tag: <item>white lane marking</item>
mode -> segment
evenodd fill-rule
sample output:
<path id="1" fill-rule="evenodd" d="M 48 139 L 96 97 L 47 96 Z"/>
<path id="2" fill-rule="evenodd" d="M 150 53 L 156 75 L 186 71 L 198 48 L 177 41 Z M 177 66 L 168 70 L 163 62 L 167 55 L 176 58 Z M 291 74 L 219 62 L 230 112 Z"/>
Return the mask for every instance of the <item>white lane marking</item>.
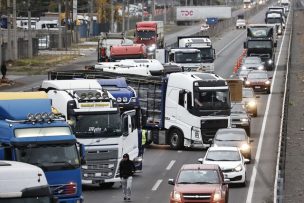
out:
<path id="1" fill-rule="evenodd" d="M 156 191 L 162 182 L 164 180 L 160 179 L 159 180 L 158 179 L 152 188 L 152 191 Z"/>
<path id="2" fill-rule="evenodd" d="M 282 112 L 281 121 L 279 139 L 279 143 L 277 157 L 276 171 L 274 187 L 274 193 L 273 202 L 276 202 L 277 200 L 277 186 L 278 188 L 277 182 L 279 170 L 279 166 L 281 150 L 282 135 L 283 127 L 283 123 L 285 115 L 284 111 L 284 107 L 286 102 L 287 84 L 288 83 L 289 67 L 289 62 L 291 51 L 291 47 L 293 28 L 292 23 L 291 25 L 291 30 L 289 40 L 288 50 L 287 63 L 285 77 L 284 96 L 283 95 Z"/>
<path id="3" fill-rule="evenodd" d="M 178 153 L 182 153 L 182 151 L 180 150 L 177 151 Z"/>
<path id="4" fill-rule="evenodd" d="M 262 146 L 264 137 L 266 124 L 268 116 L 270 103 L 272 95 L 272 93 L 269 96 L 267 100 L 267 103 L 265 113 L 263 120 L 262 126 L 260 134 L 260 137 L 256 154 L 255 163 L 253 168 L 248 191 L 247 196 L 246 203 L 251 203 L 254 190 L 254 187 L 257 173 L 257 169 L 259 164 L 259 160 L 261 155 Z M 280 48 L 279 54 L 278 55 L 278 59 L 276 63 L 272 84 L 276 83 L 275 82 L 278 64 L 279 64 L 281 54 L 284 41 L 286 35 L 286 31 L 285 30 L 284 34 Z M 273 91 L 274 84 L 271 87 L 271 92 Z M 288 13 L 288 17 L 287 20 L 289 18 L 289 14 Z"/>
<path id="5" fill-rule="evenodd" d="M 171 160 L 171 161 L 167 167 L 166 170 L 170 170 L 176 161 L 177 160 Z"/>
<path id="6" fill-rule="evenodd" d="M 241 35 L 245 33 L 245 31 L 242 31 L 241 33 L 226 45 L 219 51 L 218 51 L 216 55 L 218 56 L 221 52 L 222 52 L 233 43 L 237 40 L 238 40 Z"/>

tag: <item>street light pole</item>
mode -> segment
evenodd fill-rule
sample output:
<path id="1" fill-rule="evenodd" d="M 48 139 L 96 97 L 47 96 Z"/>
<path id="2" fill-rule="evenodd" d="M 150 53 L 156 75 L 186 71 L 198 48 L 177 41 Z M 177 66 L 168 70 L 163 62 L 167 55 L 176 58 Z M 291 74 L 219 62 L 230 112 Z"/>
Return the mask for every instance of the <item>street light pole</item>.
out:
<path id="1" fill-rule="evenodd" d="M 7 47 L 8 45 L 7 59 L 10 60 L 12 59 L 12 53 L 11 38 L 11 5 L 10 0 L 7 0 L 7 5 L 8 13 L 7 17 L 8 15 L 7 27 L 8 33 L 7 38 L 8 36 L 8 40 Z"/>
<path id="2" fill-rule="evenodd" d="M 111 24 L 110 28 L 111 32 L 114 32 L 114 0 L 111 0 Z"/>
<path id="3" fill-rule="evenodd" d="M 13 58 L 12 56 L 13 60 L 16 60 L 18 57 L 18 52 L 17 45 L 18 47 L 17 40 L 17 33 L 16 18 L 16 0 L 13 0 Z"/>
<path id="4" fill-rule="evenodd" d="M 27 4 L 28 12 L 28 57 L 31 58 L 32 58 L 33 54 L 32 45 L 32 39 L 31 24 L 31 13 L 30 4 L 30 0 L 28 0 Z"/>
<path id="5" fill-rule="evenodd" d="M 62 48 L 62 37 L 61 22 L 61 0 L 58 0 L 58 25 L 59 25 L 58 29 L 59 27 L 58 32 L 58 49 L 61 50 Z"/>

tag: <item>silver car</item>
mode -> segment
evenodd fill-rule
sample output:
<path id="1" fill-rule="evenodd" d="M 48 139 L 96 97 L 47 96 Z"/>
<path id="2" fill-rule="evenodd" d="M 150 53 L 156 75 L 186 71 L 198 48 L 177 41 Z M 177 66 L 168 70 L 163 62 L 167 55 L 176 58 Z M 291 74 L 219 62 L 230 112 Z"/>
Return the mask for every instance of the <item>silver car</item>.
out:
<path id="1" fill-rule="evenodd" d="M 265 70 L 264 62 L 262 61 L 260 57 L 250 56 L 249 57 L 245 57 L 242 64 L 241 69 L 258 70 Z"/>

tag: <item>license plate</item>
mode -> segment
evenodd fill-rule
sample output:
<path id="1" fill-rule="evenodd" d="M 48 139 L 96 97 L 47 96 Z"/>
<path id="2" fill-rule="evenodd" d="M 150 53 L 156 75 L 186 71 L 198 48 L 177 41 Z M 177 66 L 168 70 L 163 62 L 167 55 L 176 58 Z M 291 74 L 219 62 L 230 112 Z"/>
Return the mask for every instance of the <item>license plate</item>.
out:
<path id="1" fill-rule="evenodd" d="M 255 86 L 256 89 L 260 89 L 262 87 L 258 86 Z"/>

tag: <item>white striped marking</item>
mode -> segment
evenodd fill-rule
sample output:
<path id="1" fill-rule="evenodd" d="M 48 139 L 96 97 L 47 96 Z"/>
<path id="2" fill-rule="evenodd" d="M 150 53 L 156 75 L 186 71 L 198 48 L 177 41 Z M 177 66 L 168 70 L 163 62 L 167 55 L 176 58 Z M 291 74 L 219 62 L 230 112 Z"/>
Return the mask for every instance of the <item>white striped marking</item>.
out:
<path id="1" fill-rule="evenodd" d="M 182 153 L 182 151 L 180 150 L 177 151 L 178 153 Z"/>
<path id="2" fill-rule="evenodd" d="M 166 170 L 170 170 L 176 161 L 177 160 L 172 160 L 167 167 Z"/>
<path id="3" fill-rule="evenodd" d="M 160 179 L 158 180 L 157 180 L 152 189 L 152 191 L 156 191 L 162 182 L 164 180 Z"/>
<path id="4" fill-rule="evenodd" d="M 249 187 L 247 196 L 246 203 L 251 203 L 253 195 L 255 182 L 256 180 L 257 171 L 261 154 L 262 147 L 265 131 L 266 124 L 268 116 L 270 105 L 271 98 L 272 96 L 272 92 L 268 97 L 266 108 L 263 120 L 261 132 L 257 150 L 256 155 L 255 163 L 253 168 Z M 286 31 L 285 31 L 283 36 L 282 41 L 280 48 L 280 50 L 278 55 L 278 59 L 276 63 L 272 84 L 276 83 L 275 82 L 276 74 L 277 73 L 277 69 L 280 59 L 282 48 L 283 46 L 286 33 Z M 273 85 L 271 87 L 271 93 L 273 90 L 274 85 Z M 289 13 L 287 18 L 288 20 L 289 18 Z"/>

